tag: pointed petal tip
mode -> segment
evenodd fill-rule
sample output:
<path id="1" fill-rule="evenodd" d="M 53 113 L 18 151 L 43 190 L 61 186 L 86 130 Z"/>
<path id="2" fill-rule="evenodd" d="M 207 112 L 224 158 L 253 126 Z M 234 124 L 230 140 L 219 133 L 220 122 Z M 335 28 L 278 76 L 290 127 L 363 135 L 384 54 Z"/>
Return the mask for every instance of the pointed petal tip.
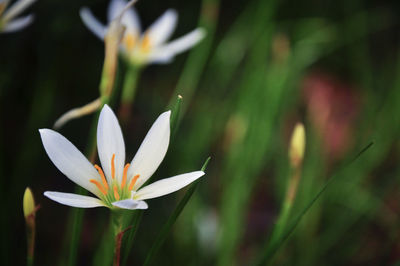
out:
<path id="1" fill-rule="evenodd" d="M 110 112 L 114 114 L 113 110 L 111 108 L 108 104 L 104 104 L 104 106 L 102 108 L 101 113 L 106 112 Z"/>
<path id="2" fill-rule="evenodd" d="M 42 128 L 38 130 L 41 136 L 42 136 L 48 133 L 52 132 L 52 130 L 47 128 Z"/>

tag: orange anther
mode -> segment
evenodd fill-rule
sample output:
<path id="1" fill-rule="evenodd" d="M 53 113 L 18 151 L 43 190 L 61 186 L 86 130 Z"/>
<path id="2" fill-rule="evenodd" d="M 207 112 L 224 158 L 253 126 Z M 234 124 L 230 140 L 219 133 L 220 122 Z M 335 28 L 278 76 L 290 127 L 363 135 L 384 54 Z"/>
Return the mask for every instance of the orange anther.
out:
<path id="1" fill-rule="evenodd" d="M 149 52 L 151 47 L 151 41 L 149 35 L 146 33 L 142 39 L 141 44 L 141 50 L 144 52 Z"/>
<path id="2" fill-rule="evenodd" d="M 136 182 L 140 175 L 135 175 L 132 179 L 130 183 L 128 190 L 129 189 L 130 192 L 132 190 Z"/>
<path id="3" fill-rule="evenodd" d="M 127 178 L 127 172 L 129 168 L 130 164 L 129 163 L 125 165 L 123 172 L 123 176 L 121 185 L 121 189 L 125 186 Z"/>
<path id="4" fill-rule="evenodd" d="M 108 184 L 103 171 L 102 170 L 100 166 L 99 168 L 99 166 L 95 164 L 94 166 L 98 171 L 101 177 L 102 182 L 106 190 L 108 190 L 109 189 Z"/>
<path id="5" fill-rule="evenodd" d="M 113 180 L 115 177 L 115 154 L 113 154 L 111 161 L 111 174 Z"/>
<path id="6" fill-rule="evenodd" d="M 125 45 L 127 49 L 127 50 L 132 51 L 135 45 L 136 41 L 135 35 L 127 33 L 124 38 L 124 40 L 123 40 Z"/>
<path id="7" fill-rule="evenodd" d="M 120 195 L 119 195 L 117 186 L 115 184 L 113 189 L 114 191 L 114 196 L 116 200 L 119 200 L 120 199 Z"/>
<path id="8" fill-rule="evenodd" d="M 107 195 L 107 191 L 97 180 L 91 179 L 90 182 L 96 185 L 99 190 L 105 195 Z"/>

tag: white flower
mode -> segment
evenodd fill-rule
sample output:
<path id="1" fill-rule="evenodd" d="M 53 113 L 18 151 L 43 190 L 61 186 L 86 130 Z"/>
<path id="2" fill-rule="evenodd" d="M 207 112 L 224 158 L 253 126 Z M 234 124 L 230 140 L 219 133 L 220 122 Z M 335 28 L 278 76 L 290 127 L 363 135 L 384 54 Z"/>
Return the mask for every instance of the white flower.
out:
<path id="1" fill-rule="evenodd" d="M 50 159 L 61 172 L 74 182 L 94 194 L 98 198 L 68 193 L 46 191 L 44 195 L 59 203 L 75 207 L 88 208 L 104 206 L 110 208 L 137 209 L 147 209 L 147 204 L 143 200 L 159 197 L 176 191 L 189 184 L 204 175 L 204 171 L 195 171 L 160 180 L 144 187 L 141 187 L 154 173 L 162 161 L 167 151 L 170 135 L 170 111 L 162 113 L 154 123 L 149 131 L 132 161 L 124 166 L 125 162 L 125 147 L 121 129 L 115 115 L 109 106 L 105 105 L 102 110 L 99 119 L 97 131 L 97 143 L 98 153 L 102 168 L 97 165 L 93 166 L 75 146 L 59 133 L 49 129 L 39 129 L 41 137 L 45 149 Z"/>
<path id="2" fill-rule="evenodd" d="M 171 36 L 176 27 L 177 18 L 177 14 L 175 10 L 169 9 L 159 18 L 142 34 L 141 27 L 138 15 L 133 7 L 123 15 L 122 22 L 126 27 L 126 32 L 120 48 L 124 58 L 128 59 L 131 63 L 139 65 L 154 63 L 162 64 L 171 62 L 175 55 L 185 51 L 197 44 L 205 35 L 205 31 L 200 27 L 187 34 L 173 41 L 165 43 Z M 96 19 L 88 8 L 81 8 L 80 13 L 81 17 L 86 26 L 98 37 L 103 41 L 107 28 Z M 111 0 L 108 9 L 108 21 L 111 21 L 118 16 L 126 5 L 125 0 Z"/>
<path id="3" fill-rule="evenodd" d="M 0 32 L 12 32 L 17 31 L 24 28 L 29 25 L 33 21 L 34 17 L 32 14 L 18 18 L 14 18 L 22 13 L 22 12 L 37 0 L 19 0 L 12 5 L 6 10 L 5 10 L 8 5 L 9 0 L 0 0 Z"/>

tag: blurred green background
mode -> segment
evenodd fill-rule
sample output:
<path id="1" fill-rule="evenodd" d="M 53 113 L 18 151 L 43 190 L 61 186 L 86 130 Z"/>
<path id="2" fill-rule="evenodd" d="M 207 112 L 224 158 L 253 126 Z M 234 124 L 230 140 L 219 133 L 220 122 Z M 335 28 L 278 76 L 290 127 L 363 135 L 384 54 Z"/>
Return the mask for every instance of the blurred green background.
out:
<path id="1" fill-rule="evenodd" d="M 262 257 L 280 210 L 290 175 L 288 144 L 294 124 L 299 121 L 305 124 L 307 138 L 306 153 L 297 195 L 289 217 L 291 222 L 299 215 L 332 175 L 338 173 L 335 180 L 305 215 L 293 233 L 269 261 L 272 265 L 396 265 L 400 259 L 400 190 L 399 143 L 400 121 L 400 2 L 395 0 L 315 1 L 242 0 L 226 1 L 141 0 L 136 5 L 144 26 L 148 26 L 168 8 L 175 8 L 179 14 L 179 22 L 174 37 L 182 35 L 200 24 L 208 30 L 207 38 L 190 52 L 180 55 L 170 65 L 153 65 L 146 68 L 141 76 L 130 122 L 124 130 L 128 158 L 132 158 L 155 118 L 173 102 L 179 92 L 183 97 L 181 123 L 171 142 L 166 158 L 155 175 L 157 179 L 200 168 L 207 157 L 212 156 L 207 171 L 151 265 L 252 265 Z M 3 206 L 1 216 L 1 265 L 24 265 L 26 248 L 22 200 L 24 188 L 30 185 L 41 208 L 37 214 L 36 265 L 66 265 L 68 254 L 65 247 L 69 237 L 68 222 L 71 208 L 53 202 L 43 196 L 45 190 L 73 192 L 75 185 L 62 175 L 49 160 L 41 144 L 38 129 L 51 127 L 56 119 L 66 111 L 97 98 L 105 45 L 86 29 L 79 17 L 79 7 L 88 6 L 104 23 L 108 2 L 100 0 L 76 1 L 40 0 L 29 10 L 36 15 L 34 24 L 20 32 L 0 35 L 0 137 L 0 183 Z M 133 246 L 128 252 L 128 265 L 142 265 L 157 234 L 186 191 L 181 191 L 171 195 L 149 201 L 150 208 L 144 212 Z M 100 208 L 85 211 L 78 255 L 78 265 L 107 265 L 99 252 L 101 240 L 108 227 L 108 209 Z M 81 150 L 85 149 L 93 115 L 69 122 L 60 132 Z M 372 140 L 375 144 L 357 160 L 344 168 L 340 168 Z M 120 61 L 116 89 L 121 87 L 126 66 Z"/>

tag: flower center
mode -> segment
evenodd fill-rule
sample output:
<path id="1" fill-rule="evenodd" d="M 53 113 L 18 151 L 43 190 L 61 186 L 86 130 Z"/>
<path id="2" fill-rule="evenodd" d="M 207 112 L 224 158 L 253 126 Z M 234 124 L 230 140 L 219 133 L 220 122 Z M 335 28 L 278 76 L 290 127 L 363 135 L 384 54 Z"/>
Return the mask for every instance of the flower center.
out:
<path id="1" fill-rule="evenodd" d="M 145 33 L 141 41 L 141 45 L 140 48 L 143 53 L 149 53 L 151 48 L 151 41 L 149 35 L 146 33 Z"/>
<path id="2" fill-rule="evenodd" d="M 129 33 L 128 32 L 125 36 L 123 41 L 127 50 L 130 51 L 132 51 L 134 49 L 136 42 L 136 38 L 134 34 Z"/>
<path id="3" fill-rule="evenodd" d="M 111 177 L 112 179 L 110 183 L 108 182 L 101 167 L 96 164 L 94 166 L 100 174 L 101 181 L 94 179 L 88 180 L 95 185 L 99 190 L 102 193 L 101 198 L 107 205 L 112 206 L 111 203 L 119 200 L 126 199 L 131 197 L 131 192 L 133 189 L 136 182 L 140 175 L 136 175 L 132 177 L 129 183 L 129 186 L 126 186 L 128 180 L 127 173 L 131 164 L 127 163 L 124 168 L 121 184 L 120 185 L 115 177 L 115 154 L 113 154 L 111 161 Z"/>

